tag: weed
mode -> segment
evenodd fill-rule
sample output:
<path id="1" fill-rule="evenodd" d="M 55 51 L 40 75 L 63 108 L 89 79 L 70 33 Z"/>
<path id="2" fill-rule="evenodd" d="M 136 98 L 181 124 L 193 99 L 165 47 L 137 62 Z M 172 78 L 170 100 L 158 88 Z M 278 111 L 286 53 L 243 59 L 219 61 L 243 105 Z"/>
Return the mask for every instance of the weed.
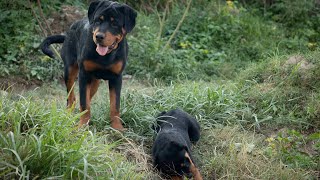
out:
<path id="1" fill-rule="evenodd" d="M 207 130 L 203 132 L 202 136 L 207 138 L 202 138 L 194 149 L 197 152 L 195 156 L 200 155 L 206 158 L 201 158 L 202 169 L 205 177 L 208 179 L 269 179 L 312 179 L 316 177 L 316 172 L 310 172 L 297 168 L 291 168 L 284 165 L 281 160 L 274 156 L 266 156 L 265 153 L 266 150 L 265 145 L 265 138 L 261 135 L 241 130 L 236 127 L 221 127 L 219 128 Z"/>
<path id="2" fill-rule="evenodd" d="M 304 135 L 299 132 L 295 130 L 284 130 L 283 132 L 279 132 L 277 136 L 266 139 L 268 146 L 266 151 L 269 156 L 279 156 L 287 167 L 295 167 L 309 169 L 316 169 L 317 167 L 318 155 L 320 143 L 320 135 L 318 131 L 309 135 Z"/>

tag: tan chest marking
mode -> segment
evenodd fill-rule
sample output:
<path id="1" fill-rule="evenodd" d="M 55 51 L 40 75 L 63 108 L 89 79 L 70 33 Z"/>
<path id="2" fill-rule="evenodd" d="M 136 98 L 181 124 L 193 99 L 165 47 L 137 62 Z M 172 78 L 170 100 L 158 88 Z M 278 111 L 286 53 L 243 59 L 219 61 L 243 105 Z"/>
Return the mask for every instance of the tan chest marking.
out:
<path id="1" fill-rule="evenodd" d="M 110 66 L 108 69 L 112 72 L 116 74 L 120 74 L 123 68 L 123 61 L 121 60 L 116 63 Z"/>
<path id="2" fill-rule="evenodd" d="M 91 72 L 89 71 L 99 70 L 97 69 L 101 69 L 104 68 L 100 65 L 89 60 L 85 60 L 83 63 L 84 68 L 85 70 Z"/>
<path id="3" fill-rule="evenodd" d="M 120 74 L 123 68 L 123 61 L 121 61 L 121 60 L 112 65 L 108 67 L 103 67 L 100 65 L 89 60 L 87 60 L 83 62 L 84 68 L 85 70 L 90 72 L 91 71 L 98 70 L 102 69 L 109 70 L 112 72 L 116 74 Z"/>

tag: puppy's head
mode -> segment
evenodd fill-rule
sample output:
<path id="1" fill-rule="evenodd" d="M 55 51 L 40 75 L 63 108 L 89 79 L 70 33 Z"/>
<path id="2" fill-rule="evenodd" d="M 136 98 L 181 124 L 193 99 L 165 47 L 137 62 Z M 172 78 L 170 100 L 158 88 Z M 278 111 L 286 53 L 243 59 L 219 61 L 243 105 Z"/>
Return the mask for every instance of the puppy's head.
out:
<path id="1" fill-rule="evenodd" d="M 95 1 L 91 3 L 88 12 L 88 16 L 89 22 L 92 28 L 93 36 L 93 40 L 97 46 L 96 51 L 100 56 L 104 56 L 109 53 L 113 50 L 117 48 L 119 43 L 124 37 L 128 33 L 134 28 L 136 21 L 137 13 L 130 7 L 126 5 L 111 1 L 99 0 L 100 1 Z"/>
<path id="2" fill-rule="evenodd" d="M 178 177 L 186 176 L 190 178 L 192 176 L 191 172 L 192 162 L 188 153 L 187 147 L 180 144 L 174 141 L 170 141 L 172 142 L 168 142 L 166 146 L 162 149 L 156 157 L 154 162 L 157 169 L 165 175 L 168 176 L 180 176 Z"/>

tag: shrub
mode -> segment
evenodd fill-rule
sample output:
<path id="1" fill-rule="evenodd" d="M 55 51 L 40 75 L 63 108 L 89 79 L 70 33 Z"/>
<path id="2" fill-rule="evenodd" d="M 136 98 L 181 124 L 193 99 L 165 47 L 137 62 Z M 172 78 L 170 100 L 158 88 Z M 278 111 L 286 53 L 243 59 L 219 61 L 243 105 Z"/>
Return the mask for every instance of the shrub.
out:
<path id="1" fill-rule="evenodd" d="M 41 57 L 38 49 L 41 39 L 40 35 L 44 33 L 40 29 L 35 18 L 34 18 L 31 10 L 28 1 L 13 1 L 0 4 L 1 16 L 0 21 L 4 26 L 6 28 L 1 28 L 0 35 L 3 39 L 0 43 L 0 76 L 5 76 L 12 75 L 21 76 L 28 79 L 34 79 L 45 80 L 52 79 L 62 74 L 60 71 L 62 64 L 61 62 L 47 58 Z"/>
<path id="2" fill-rule="evenodd" d="M 215 76 L 229 78 L 236 76 L 236 72 L 240 69 L 245 67 L 249 62 L 254 62 L 259 61 L 278 49 L 279 40 L 285 37 L 283 32 L 277 25 L 267 21 L 260 17 L 256 16 L 249 11 L 238 4 L 229 5 L 216 2 L 210 2 L 205 5 L 193 5 L 178 33 L 174 38 L 168 49 L 163 49 L 165 45 L 175 28 L 181 18 L 184 8 L 179 3 L 175 3 L 169 13 L 165 22 L 158 21 L 157 17 L 153 14 L 139 14 L 140 21 L 135 31 L 134 38 L 130 38 L 132 51 L 130 51 L 131 60 L 128 73 L 150 77 L 155 77 L 170 80 L 183 76 L 188 79 L 202 79 L 207 80 Z M 164 24 L 163 32 L 159 32 L 160 26 L 160 22 Z M 159 39 L 159 33 L 161 38 Z"/>

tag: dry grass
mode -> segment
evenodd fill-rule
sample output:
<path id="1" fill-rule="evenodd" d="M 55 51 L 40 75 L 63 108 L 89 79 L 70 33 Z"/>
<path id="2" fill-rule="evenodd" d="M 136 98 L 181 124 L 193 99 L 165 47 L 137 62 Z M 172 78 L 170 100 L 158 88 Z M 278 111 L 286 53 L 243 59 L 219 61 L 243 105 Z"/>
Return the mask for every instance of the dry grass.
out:
<path id="1" fill-rule="evenodd" d="M 278 159 L 266 156 L 266 149 L 267 145 L 265 141 L 266 137 L 255 133 L 246 131 L 236 127 L 224 127 L 204 131 L 198 145 L 194 148 L 198 155 L 201 156 L 201 166 L 200 168 L 206 180 L 207 179 L 245 179 L 243 180 L 252 179 L 293 179 L 291 180 L 300 179 L 312 179 L 312 175 L 301 169 L 294 169 L 288 168 Z"/>
<path id="2" fill-rule="evenodd" d="M 124 161 L 115 163 L 128 163 L 128 171 L 137 173 L 137 177 L 144 179 L 161 179 L 153 169 L 150 154 L 153 138 L 153 133 L 150 128 L 154 120 L 154 116 L 160 111 L 180 106 L 198 119 L 202 128 L 202 135 L 200 141 L 193 149 L 196 162 L 205 179 L 310 179 L 315 178 L 315 174 L 311 174 L 313 170 L 296 167 L 286 167 L 280 156 L 271 156 L 266 152 L 269 144 L 264 140 L 269 137 L 250 131 L 246 131 L 246 124 L 254 125 L 252 118 L 253 110 L 249 108 L 243 98 L 242 90 L 233 83 L 225 82 L 221 83 L 189 82 L 167 86 L 156 84 L 152 85 L 138 82 L 132 78 L 124 83 L 122 94 L 122 117 L 129 130 L 123 134 L 110 129 L 108 118 L 108 98 L 107 85 L 102 83 L 99 90 L 92 103 L 92 125 L 85 131 L 93 132 L 93 137 L 99 139 L 107 138 L 106 142 L 100 143 L 114 143 L 111 153 L 115 153 L 123 157 Z M 48 104 L 55 101 L 59 110 L 65 108 L 66 91 L 64 85 L 49 85 L 35 90 L 23 92 L 19 95 L 13 94 L 11 99 L 16 101 L 20 97 L 31 97 L 29 101 L 44 101 Z M 265 94 L 273 87 L 266 83 L 260 86 L 256 84 L 247 85 L 248 87 L 259 91 L 247 91 L 249 97 L 259 103 L 259 98 L 255 97 L 254 93 Z M 34 102 L 33 105 L 40 109 L 46 107 L 40 107 Z M 266 107 L 262 106 L 261 111 L 265 112 Z M 81 148 L 91 149 L 89 145 Z M 275 125 L 266 120 L 266 124 Z M 119 171 L 119 175 L 121 170 L 115 167 L 115 171 Z M 265 95 L 260 98 L 265 99 Z M 38 109 L 35 113 L 39 113 Z"/>

